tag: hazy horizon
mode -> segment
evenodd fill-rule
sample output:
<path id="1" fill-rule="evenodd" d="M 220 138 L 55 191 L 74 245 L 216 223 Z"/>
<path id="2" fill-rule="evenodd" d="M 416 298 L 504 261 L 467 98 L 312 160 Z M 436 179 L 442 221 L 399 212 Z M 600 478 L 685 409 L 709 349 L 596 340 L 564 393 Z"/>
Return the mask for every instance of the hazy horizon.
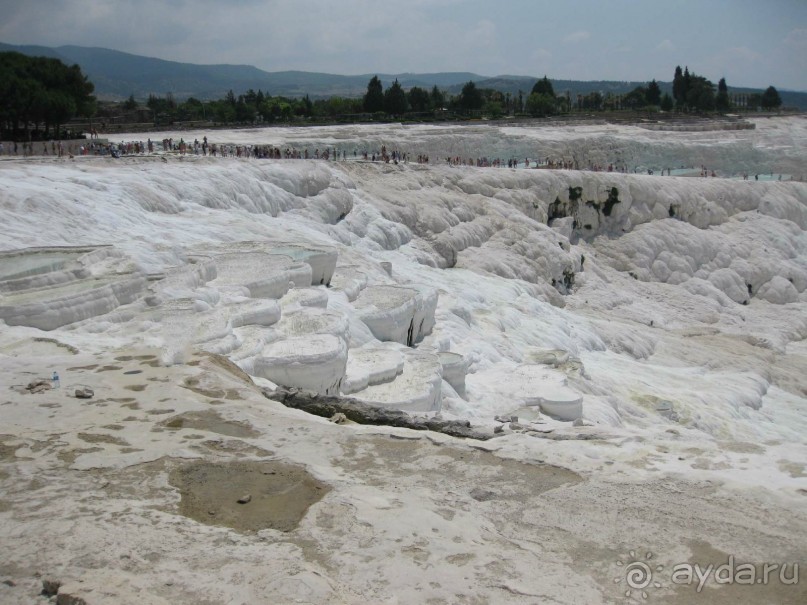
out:
<path id="1" fill-rule="evenodd" d="M 51 0 L 24 3 L 0 0 L 4 20 L 0 25 L 0 39 L 9 44 L 56 47 L 64 45 L 91 46 L 184 63 L 250 65 L 269 72 L 291 70 L 346 75 L 455 72 L 469 72 L 486 76 L 510 75 L 569 80 L 671 81 L 676 64 L 715 81 L 724 76 L 730 86 L 807 91 L 807 3 L 791 0 L 778 0 L 763 7 L 746 0 L 717 0 L 707 4 L 685 0 L 674 5 L 627 0 L 602 3 L 589 0 L 571 0 L 560 5 L 543 1 L 510 0 L 493 11 L 480 0 L 412 0 L 403 10 L 362 0 L 343 0 L 337 3 L 314 0 L 304 6 L 276 1 L 243 0 L 234 6 L 206 0 L 180 0 L 169 6 L 156 0 L 93 2 L 89 0 Z"/>

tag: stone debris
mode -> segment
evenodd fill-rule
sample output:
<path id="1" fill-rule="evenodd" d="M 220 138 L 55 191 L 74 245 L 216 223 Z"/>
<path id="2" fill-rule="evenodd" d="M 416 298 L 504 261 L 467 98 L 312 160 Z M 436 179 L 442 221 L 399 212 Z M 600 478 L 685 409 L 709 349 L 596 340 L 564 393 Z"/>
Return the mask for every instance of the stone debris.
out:
<path id="1" fill-rule="evenodd" d="M 57 595 L 59 589 L 62 583 L 58 580 L 50 579 L 45 579 L 42 583 L 42 589 L 41 594 L 42 596 L 51 597 Z"/>
<path id="2" fill-rule="evenodd" d="M 492 491 L 481 488 L 474 488 L 470 493 L 471 497 L 476 500 L 481 502 L 486 501 L 492 500 L 496 497 L 496 493 Z"/>
<path id="3" fill-rule="evenodd" d="M 75 397 L 82 399 L 89 399 L 93 397 L 94 393 L 93 389 L 87 387 L 84 388 L 76 389 L 75 392 Z"/>
<path id="4" fill-rule="evenodd" d="M 250 494 L 245 494 L 240 498 L 236 501 L 240 504 L 245 504 L 249 503 L 252 499 L 252 498 Z"/>
<path id="5" fill-rule="evenodd" d="M 279 388 L 274 390 L 263 389 L 263 394 L 268 398 L 279 402 L 288 407 L 301 410 L 320 417 L 331 418 L 338 413 L 344 414 L 346 418 L 359 424 L 384 425 L 408 428 L 416 430 L 429 430 L 457 437 L 485 440 L 492 438 L 492 434 L 475 431 L 468 420 L 441 420 L 412 416 L 402 411 L 375 406 L 349 398 L 324 395 L 295 389 L 285 389 Z"/>
<path id="6" fill-rule="evenodd" d="M 330 417 L 329 421 L 336 424 L 344 424 L 348 422 L 348 418 L 343 413 L 339 412 Z"/>
<path id="7" fill-rule="evenodd" d="M 59 588 L 56 597 L 56 605 L 88 605 L 88 601 L 77 594 L 89 592 L 81 586 L 79 582 L 63 583 Z"/>
<path id="8" fill-rule="evenodd" d="M 43 392 L 52 389 L 52 385 L 50 380 L 37 380 L 29 383 L 26 387 L 26 391 L 31 394 L 35 394 Z"/>

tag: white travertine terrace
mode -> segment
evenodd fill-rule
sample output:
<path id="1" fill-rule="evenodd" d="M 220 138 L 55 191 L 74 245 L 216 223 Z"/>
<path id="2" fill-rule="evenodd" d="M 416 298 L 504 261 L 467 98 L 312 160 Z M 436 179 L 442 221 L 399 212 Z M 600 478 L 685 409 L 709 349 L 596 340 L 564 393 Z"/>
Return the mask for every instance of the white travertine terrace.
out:
<path id="1" fill-rule="evenodd" d="M 130 264 L 120 252 L 108 247 L 72 249 L 40 249 L 13 251 L 0 254 L 0 276 L 5 278 L 0 283 L 0 318 L 8 325 L 28 326 L 48 331 L 110 312 L 141 297 L 145 293 L 147 277 Z"/>
<path id="2" fill-rule="evenodd" d="M 465 378 L 467 371 L 467 363 L 463 356 L 457 353 L 445 351 L 437 353 L 442 369 L 442 378 L 451 385 L 458 395 L 465 396 Z"/>
<path id="3" fill-rule="evenodd" d="M 397 346 L 386 346 L 382 344 L 371 344 L 350 349 L 348 359 L 346 375 L 342 387 L 342 394 L 351 395 L 372 386 L 395 380 L 403 371 L 405 362 L 403 354 Z"/>
<path id="4" fill-rule="evenodd" d="M 541 600 L 566 605 L 610 603 L 625 599 L 624 556 L 634 547 L 653 552 L 654 581 L 681 560 L 720 565 L 729 553 L 755 561 L 804 561 L 807 529 L 805 470 L 807 466 L 807 119 L 803 116 L 753 118 L 754 131 L 660 132 L 627 125 L 493 122 L 436 126 L 392 124 L 257 128 L 173 133 L 233 145 L 270 143 L 281 148 L 395 149 L 432 155 L 428 165 L 377 162 L 157 156 L 0 159 L 0 306 L 6 311 L 60 300 L 56 323 L 99 313 L 50 330 L 0 321 L 0 545 L 0 603 L 14 605 L 44 602 L 43 579 L 62 581 L 59 602 L 162 603 L 521 603 Z M 262 491 L 231 486 L 247 464 L 269 473 L 275 461 L 289 462 L 328 486 L 290 533 L 267 528 L 245 533 L 218 523 L 223 516 L 203 502 L 200 519 L 182 515 L 183 487 L 168 482 L 171 475 L 197 463 L 229 466 L 225 485 L 209 482 L 241 517 L 261 506 Z M 468 423 L 487 443 L 398 427 L 330 423 L 266 397 L 280 383 L 424 414 Z M 478 155 L 627 163 L 630 172 L 448 166 L 443 158 Z M 754 604 L 798 602 L 799 587 L 775 582 L 754 588 L 706 586 L 707 600 Z M 55 294 L 93 293 L 141 275 L 147 280 L 139 293 L 99 304 Z M 650 585 L 647 602 L 686 601 L 688 591 Z M 32 394 L 26 384 L 59 373 L 62 387 Z M 261 290 L 255 283 L 294 264 L 296 272 Z M 701 164 L 717 171 L 717 179 L 677 176 Z M 288 249 L 332 250 L 327 260 Z M 83 386 L 96 392 L 90 401 L 72 396 Z M 327 287 L 330 260 L 339 260 Z"/>
<path id="5" fill-rule="evenodd" d="M 344 379 L 348 355 L 347 346 L 344 340 L 331 334 L 312 334 L 290 338 L 267 345 L 259 355 L 254 359 L 253 368 L 255 375 L 265 378 L 279 385 L 296 387 L 327 395 L 337 395 Z"/>
<path id="6" fill-rule="evenodd" d="M 434 353 L 408 348 L 398 345 L 404 360 L 402 372 L 393 380 L 372 385 L 351 395 L 357 399 L 379 406 L 415 412 L 431 412 L 440 410 L 442 403 L 441 385 L 442 381 L 440 358 Z"/>
<path id="7" fill-rule="evenodd" d="M 230 252 L 215 256 L 218 277 L 211 285 L 224 288 L 244 288 L 249 297 L 258 298 L 280 299 L 289 291 L 290 287 L 308 285 L 311 281 L 311 267 L 306 263 L 293 259 L 289 256 L 262 252 Z"/>
<path id="8" fill-rule="evenodd" d="M 386 286 L 369 286 L 363 290 L 354 303 L 360 318 L 379 340 L 396 342 L 410 346 L 418 342 L 431 331 L 434 325 L 434 315 L 438 297 L 434 290 L 410 287 Z"/>

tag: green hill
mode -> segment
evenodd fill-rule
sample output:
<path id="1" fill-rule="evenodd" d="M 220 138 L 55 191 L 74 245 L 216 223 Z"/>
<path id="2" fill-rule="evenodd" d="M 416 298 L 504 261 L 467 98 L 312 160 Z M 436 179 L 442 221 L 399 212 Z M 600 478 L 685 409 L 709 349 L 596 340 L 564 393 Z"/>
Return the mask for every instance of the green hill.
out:
<path id="1" fill-rule="evenodd" d="M 55 57 L 68 64 L 78 64 L 95 86 L 97 96 L 104 100 L 123 100 L 131 95 L 144 100 L 151 94 L 163 96 L 169 93 L 179 100 L 194 97 L 202 100 L 221 99 L 231 89 L 237 94 L 259 89 L 273 96 L 301 97 L 307 94 L 313 98 L 337 96 L 356 97 L 363 95 L 371 76 L 377 75 L 386 88 L 397 78 L 405 90 L 414 86 L 430 89 L 435 86 L 454 94 L 458 94 L 464 84 L 472 79 L 480 88 L 492 88 L 505 93 L 528 95 L 538 77 L 503 75 L 492 77 L 466 72 L 341 75 L 299 71 L 266 72 L 250 65 L 202 65 L 169 61 L 102 48 L 74 46 L 49 47 L 29 45 L 12 45 L 0 43 L 0 51 L 16 51 L 27 55 Z M 647 82 L 591 81 L 559 80 L 552 80 L 555 93 L 585 94 L 595 91 L 616 94 L 625 93 Z M 807 110 L 807 93 L 778 89 L 785 106 Z M 759 89 L 730 87 L 730 92 L 742 93 L 763 92 Z M 661 91 L 671 92 L 671 82 L 660 82 Z"/>

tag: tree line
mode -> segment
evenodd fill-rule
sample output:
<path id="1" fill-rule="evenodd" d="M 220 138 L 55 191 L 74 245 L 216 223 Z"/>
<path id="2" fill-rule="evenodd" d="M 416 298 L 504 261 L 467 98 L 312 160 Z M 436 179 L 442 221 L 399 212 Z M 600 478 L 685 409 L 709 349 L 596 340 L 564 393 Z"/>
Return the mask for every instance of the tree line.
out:
<path id="1" fill-rule="evenodd" d="M 61 127 L 75 117 L 109 119 L 122 110 L 130 112 L 141 110 L 136 121 L 151 121 L 157 124 L 194 121 L 211 121 L 219 123 L 266 123 L 325 120 L 346 122 L 373 119 L 430 119 L 456 116 L 497 118 L 506 115 L 549 116 L 577 111 L 632 110 L 696 112 L 724 112 L 734 109 L 776 109 L 783 103 L 773 85 L 762 93 L 730 96 L 724 77 L 716 85 L 704 77 L 677 66 L 673 77 L 671 94 L 663 93 L 656 79 L 625 94 L 616 95 L 594 91 L 584 95 L 557 94 L 547 76 L 536 81 L 531 90 L 516 95 L 478 86 L 472 80 L 466 83 L 458 94 L 452 96 L 434 85 L 430 90 L 415 86 L 406 91 L 396 79 L 386 90 L 377 75 L 371 78 L 364 95 L 359 98 L 334 96 L 326 99 L 290 98 L 252 90 L 237 96 L 231 89 L 221 100 L 203 101 L 192 97 L 180 102 L 170 94 L 164 96 L 150 95 L 143 109 L 133 94 L 124 103 L 100 108 L 92 94 L 94 87 L 82 73 L 78 65 L 68 66 L 54 58 L 30 57 L 14 52 L 0 53 L 0 123 L 4 135 L 31 140 L 58 136 Z"/>
<path id="2" fill-rule="evenodd" d="M 688 66 L 682 71 L 680 66 L 676 66 L 672 83 L 674 104 L 677 109 L 684 111 L 714 111 L 723 112 L 728 111 L 738 104 L 731 102 L 725 78 L 721 78 L 718 83 L 716 93 L 714 84 L 704 77 L 689 71 Z M 741 97 L 739 101 L 739 107 L 744 108 L 771 110 L 779 108 L 782 104 L 779 94 L 775 87 L 769 86 L 762 94 L 755 93 Z M 673 108 L 672 99 L 668 99 L 665 105 L 669 109 Z"/>
<path id="3" fill-rule="evenodd" d="M 617 95 L 594 91 L 584 95 L 557 94 L 547 76 L 537 80 L 529 92 L 515 95 L 488 88 L 479 88 L 474 81 L 468 81 L 457 95 L 448 94 L 435 86 L 430 90 L 415 86 L 406 91 L 396 79 L 386 90 L 378 76 L 371 77 L 364 95 L 360 98 L 333 97 L 311 101 L 308 96 L 298 99 L 271 96 L 260 91 L 250 91 L 236 97 L 231 90 L 224 99 L 205 103 L 192 98 L 181 104 L 174 103 L 169 94 L 167 98 L 150 97 L 147 106 L 159 114 L 171 115 L 180 120 L 208 118 L 220 122 L 263 122 L 290 121 L 296 118 L 331 119 L 370 119 L 438 117 L 444 112 L 450 115 L 497 117 L 513 115 L 547 116 L 579 111 L 633 110 L 695 112 L 724 112 L 734 109 L 777 109 L 782 103 L 776 90 L 772 85 L 763 93 L 730 96 L 725 78 L 721 78 L 717 86 L 706 78 L 676 67 L 671 94 L 662 92 L 661 86 L 655 79 L 625 94 Z"/>
<path id="4" fill-rule="evenodd" d="M 81 71 L 78 65 L 68 66 L 56 58 L 32 57 L 15 52 L 2 52 L 0 56 L 0 126 L 4 135 L 11 138 L 28 140 L 37 139 L 60 138 L 61 127 L 76 116 L 90 117 L 96 112 L 96 101 L 93 95 L 94 86 Z"/>

